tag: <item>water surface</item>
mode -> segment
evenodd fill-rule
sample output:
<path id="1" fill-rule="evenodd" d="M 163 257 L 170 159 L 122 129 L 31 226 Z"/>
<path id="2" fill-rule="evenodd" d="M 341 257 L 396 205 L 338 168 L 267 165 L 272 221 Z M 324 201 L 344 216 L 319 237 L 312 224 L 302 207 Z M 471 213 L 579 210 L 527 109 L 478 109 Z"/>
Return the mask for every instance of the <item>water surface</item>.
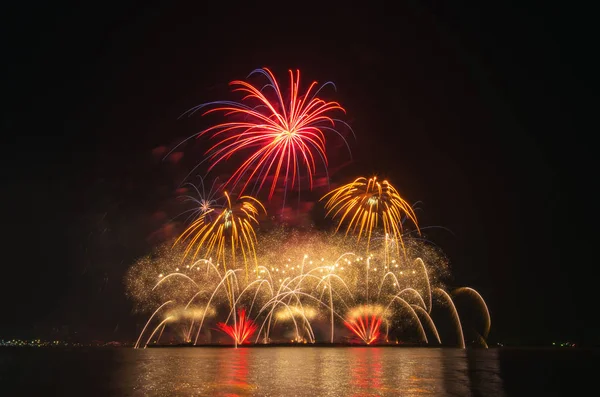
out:
<path id="1" fill-rule="evenodd" d="M 505 396 L 523 395 L 527 396 L 570 395 L 590 384 L 598 356 L 597 351 L 574 349 L 487 349 L 363 347 L 339 348 L 314 347 L 274 347 L 270 348 L 192 348 L 106 349 L 10 348 L 0 349 L 0 395 L 13 396 L 239 396 Z"/>

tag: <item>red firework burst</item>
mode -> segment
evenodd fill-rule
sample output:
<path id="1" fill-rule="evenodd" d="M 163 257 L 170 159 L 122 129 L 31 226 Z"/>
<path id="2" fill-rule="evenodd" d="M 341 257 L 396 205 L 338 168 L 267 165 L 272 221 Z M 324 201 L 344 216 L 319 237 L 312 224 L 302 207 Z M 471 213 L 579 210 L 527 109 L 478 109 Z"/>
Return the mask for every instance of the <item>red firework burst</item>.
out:
<path id="1" fill-rule="evenodd" d="M 247 153 L 247 157 L 224 184 L 224 188 L 232 184 L 236 186 L 240 183 L 239 195 L 243 194 L 251 180 L 256 180 L 257 192 L 261 190 L 268 179 L 272 179 L 268 198 L 271 199 L 280 177 L 283 177 L 283 185 L 284 191 L 300 184 L 300 170 L 305 169 L 311 190 L 319 159 L 327 171 L 328 162 L 326 152 L 326 132 L 337 134 L 345 141 L 344 137 L 335 129 L 337 123 L 344 123 L 329 116 L 334 111 L 346 112 L 339 103 L 324 101 L 316 96 L 327 83 L 316 89 L 317 82 L 312 82 L 304 94 L 300 94 L 300 72 L 289 70 L 290 84 L 290 94 L 285 98 L 275 77 L 268 68 L 254 70 L 250 75 L 258 73 L 266 77 L 267 83 L 261 89 L 245 81 L 236 80 L 230 83 L 233 92 L 241 92 L 243 96 L 241 102 L 227 101 L 214 102 L 191 109 L 191 114 L 204 106 L 215 105 L 203 114 L 222 112 L 226 117 L 239 116 L 234 119 L 211 127 L 199 133 L 197 137 L 209 134 L 211 138 L 220 139 L 205 153 L 210 164 L 209 171 L 222 162 L 229 160 L 232 155 L 241 152 Z"/>
<path id="2" fill-rule="evenodd" d="M 381 316 L 373 314 L 374 315 L 365 314 L 360 316 L 344 321 L 345 326 L 366 344 L 369 345 L 374 342 L 379 338 L 382 320 Z"/>
<path id="3" fill-rule="evenodd" d="M 240 309 L 238 312 L 238 317 L 236 321 L 233 326 L 226 324 L 221 322 L 217 324 L 218 328 L 224 332 L 228 335 L 238 344 L 243 344 L 249 341 L 248 340 L 257 329 L 257 325 L 251 320 L 246 318 L 246 313 L 244 309 Z"/>

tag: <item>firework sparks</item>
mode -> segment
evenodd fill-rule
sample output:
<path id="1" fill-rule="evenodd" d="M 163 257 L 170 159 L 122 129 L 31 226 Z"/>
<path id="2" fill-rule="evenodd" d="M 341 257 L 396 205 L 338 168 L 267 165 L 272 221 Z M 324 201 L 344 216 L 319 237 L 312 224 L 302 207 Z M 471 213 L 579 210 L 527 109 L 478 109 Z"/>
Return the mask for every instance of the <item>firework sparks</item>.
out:
<path id="1" fill-rule="evenodd" d="M 383 319 L 382 316 L 383 311 L 381 307 L 364 306 L 360 308 L 359 313 L 351 313 L 348 319 L 344 321 L 344 325 L 355 335 L 361 339 L 365 344 L 369 345 L 377 341 L 380 335 L 380 330 Z"/>
<path id="2" fill-rule="evenodd" d="M 246 271 L 249 259 L 253 259 L 256 265 L 255 249 L 256 243 L 256 234 L 253 226 L 258 223 L 259 208 L 266 212 L 264 206 L 256 199 L 250 196 L 242 196 L 236 205 L 233 205 L 228 193 L 224 192 L 226 203 L 222 209 L 211 208 L 202 214 L 179 236 L 174 245 L 180 242 L 188 242 L 184 254 L 184 259 L 193 251 L 193 260 L 200 252 L 206 257 L 210 257 L 212 253 L 216 253 L 216 261 L 222 263 L 225 270 L 228 257 L 234 267 L 236 262 L 236 251 L 241 250 Z M 228 252 L 228 245 L 231 251 Z"/>
<path id="3" fill-rule="evenodd" d="M 184 194 L 179 197 L 183 202 L 192 202 L 192 207 L 182 212 L 178 217 L 187 214 L 186 224 L 190 219 L 197 219 L 204 215 L 211 216 L 215 216 L 215 211 L 211 211 L 213 210 L 222 208 L 217 198 L 218 188 L 217 182 L 218 178 L 214 180 L 210 187 L 207 191 L 203 178 L 200 178 L 200 182 L 196 185 L 192 183 L 185 183 L 182 187 L 191 189 L 191 192 Z"/>
<path id="4" fill-rule="evenodd" d="M 322 88 L 331 83 L 326 83 L 317 89 L 317 81 L 312 82 L 303 95 L 300 91 L 300 72 L 289 71 L 290 83 L 290 95 L 285 97 L 274 75 L 268 68 L 254 70 L 250 75 L 260 74 L 267 78 L 267 84 L 260 88 L 244 81 L 237 80 L 230 83 L 233 92 L 243 93 L 242 102 L 226 101 L 215 102 L 201 105 L 190 110 L 189 115 L 206 106 L 211 105 L 215 107 L 206 111 L 204 115 L 218 112 L 234 119 L 213 126 L 194 136 L 208 135 L 219 140 L 206 153 L 210 164 L 209 171 L 222 162 L 229 160 L 231 156 L 242 151 L 248 153 L 247 157 L 224 184 L 224 188 L 241 184 L 240 195 L 246 191 L 250 182 L 254 180 L 256 192 L 260 191 L 268 180 L 272 178 L 268 198 L 271 199 L 281 176 L 284 192 L 300 184 L 300 170 L 305 169 L 311 190 L 318 163 L 322 163 L 327 172 L 326 137 L 328 133 L 337 134 L 347 144 L 343 136 L 336 128 L 336 123 L 346 124 L 329 116 L 335 111 L 346 113 L 339 103 L 322 100 L 316 96 Z"/>
<path id="5" fill-rule="evenodd" d="M 232 338 L 237 345 L 241 345 L 248 341 L 251 336 L 253 335 L 257 328 L 256 324 L 251 320 L 246 317 L 246 312 L 243 308 L 238 311 L 238 316 L 233 326 L 221 322 L 217 324 L 218 328 L 224 332 Z"/>
<path id="6" fill-rule="evenodd" d="M 437 249 L 426 244 L 427 239 L 410 237 L 411 232 L 421 233 L 414 210 L 388 181 L 361 177 L 324 195 L 326 214 L 337 222 L 336 233 L 276 230 L 260 236 L 260 245 L 255 230 L 261 210 L 266 214 L 265 206 L 255 197 L 265 188 L 270 202 L 276 190 L 282 191 L 284 204 L 288 190 L 318 186 L 317 171 L 328 172 L 327 145 L 331 135 L 340 137 L 348 148 L 344 135 L 335 128 L 347 124 L 332 115 L 346 112 L 339 103 L 322 100 L 317 96 L 330 82 L 319 86 L 313 81 L 304 92 L 300 87 L 300 72 L 289 70 L 289 88 L 283 92 L 273 73 L 266 67 L 249 73 L 267 79 L 262 86 L 239 80 L 231 82 L 232 91 L 241 95 L 240 101 L 217 101 L 195 107 L 184 114 L 205 110 L 203 115 L 220 114 L 226 119 L 188 138 L 207 136 L 216 141 L 205 153 L 209 172 L 220 164 L 239 161 L 218 190 L 227 188 L 237 199 L 232 200 L 226 190 L 216 199 L 215 182 L 207 193 L 203 179 L 200 185 L 188 184 L 194 191 L 181 187 L 184 201 L 193 202 L 193 207 L 179 215 L 188 214 L 187 226 L 168 251 L 140 258 L 126 276 L 128 293 L 136 302 L 135 310 L 151 314 L 136 343 L 135 348 L 159 343 L 164 332 L 175 334 L 185 343 L 211 342 L 207 324 L 212 324 L 233 339 L 235 345 L 247 343 L 256 334 L 255 343 L 286 340 L 291 342 L 316 343 L 317 338 L 326 338 L 333 344 L 336 339 L 336 325 L 343 325 L 365 344 L 389 343 L 390 336 L 403 340 L 442 344 L 446 337 L 464 347 L 469 334 L 485 346 L 491 322 L 487 305 L 477 291 L 467 287 L 459 288 L 452 295 L 445 290 L 442 279 L 447 270 L 447 261 Z M 481 320 L 469 321 L 466 335 L 455 299 L 459 296 L 470 305 L 475 301 Z M 451 318 L 453 326 L 442 336 L 435 325 L 438 313 Z M 403 233 L 406 220 L 416 226 L 410 233 Z M 243 258 L 246 278 L 238 277 L 244 270 L 237 258 Z M 255 266 L 253 273 L 247 271 L 250 260 Z M 346 238 L 351 233 L 357 240 Z M 338 233 L 343 226 L 346 234 Z"/>
<path id="7" fill-rule="evenodd" d="M 364 344 L 390 343 L 389 339 L 428 344 L 439 344 L 457 341 L 462 348 L 466 340 L 475 337 L 484 346 L 490 322 L 486 304 L 476 291 L 465 287 L 452 294 L 446 293 L 443 279 L 448 276 L 447 262 L 439 250 L 419 240 L 406 237 L 406 254 L 395 257 L 386 254 L 385 240 L 374 240 L 369 254 L 364 256 L 366 242 L 356 243 L 341 236 L 316 232 L 304 233 L 295 231 L 288 234 L 284 230 L 261 236 L 261 244 L 257 247 L 258 271 L 254 277 L 238 277 L 244 269 L 232 269 L 225 271 L 210 260 L 200 259 L 190 265 L 180 266 L 184 249 L 162 251 L 150 258 L 143 258 L 134 265 L 127 277 L 128 294 L 137 302 L 136 307 L 150 316 L 137 345 L 142 347 L 149 343 L 158 343 L 164 331 L 185 343 L 207 343 L 202 330 L 219 321 L 230 326 L 230 336 L 238 341 L 251 328 L 244 328 L 247 319 L 251 318 L 258 328 L 250 336 L 253 343 L 277 341 L 313 343 L 317 341 L 316 328 L 332 343 L 339 339 L 335 324 L 344 325 Z M 445 335 L 438 332 L 436 320 L 451 319 Z M 467 316 L 466 323 L 460 317 L 461 308 L 478 310 L 479 316 Z M 454 295 L 460 296 L 461 307 L 454 306 Z M 239 314 L 240 307 L 245 309 L 244 318 Z"/>
<path id="8" fill-rule="evenodd" d="M 350 231 L 354 232 L 358 229 L 358 241 L 362 236 L 366 236 L 367 244 L 370 242 L 374 229 L 382 224 L 385 235 L 399 242 L 404 250 L 404 242 L 402 238 L 403 222 L 405 218 L 411 219 L 419 231 L 416 215 L 411 206 L 401 197 L 396 189 L 386 180 L 378 182 L 376 177 L 369 178 L 359 177 L 352 182 L 335 189 L 323 196 L 320 200 L 328 199 L 325 205 L 327 211 L 326 216 L 332 215 L 333 218 L 339 218 L 336 233 L 347 219 L 346 236 Z"/>

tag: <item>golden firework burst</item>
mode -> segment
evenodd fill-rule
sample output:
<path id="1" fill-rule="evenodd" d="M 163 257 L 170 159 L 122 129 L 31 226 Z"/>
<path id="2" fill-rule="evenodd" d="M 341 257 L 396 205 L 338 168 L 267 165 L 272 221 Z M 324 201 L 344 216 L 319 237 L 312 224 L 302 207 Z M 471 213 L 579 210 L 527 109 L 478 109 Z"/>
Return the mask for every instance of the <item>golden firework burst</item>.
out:
<path id="1" fill-rule="evenodd" d="M 227 203 L 221 208 L 210 208 L 189 225 L 177 239 L 174 244 L 175 245 L 181 242 L 188 242 L 183 256 L 185 260 L 191 253 L 193 261 L 200 254 L 206 258 L 216 255 L 216 263 L 222 263 L 224 268 L 227 269 L 227 261 L 230 261 L 230 267 L 236 267 L 236 252 L 241 252 L 246 270 L 248 272 L 248 262 L 252 259 L 257 267 L 256 254 L 256 235 L 254 227 L 258 222 L 258 218 L 261 209 L 266 215 L 266 210 L 260 201 L 250 196 L 243 196 L 233 205 L 227 192 L 223 192 Z"/>
<path id="2" fill-rule="evenodd" d="M 411 220 L 420 234 L 415 212 L 408 202 L 403 199 L 395 188 L 386 180 L 379 182 L 376 177 L 369 178 L 359 177 L 352 182 L 337 188 L 324 195 L 321 200 L 327 199 L 325 206 L 327 211 L 326 215 L 338 220 L 336 233 L 345 222 L 346 226 L 346 235 L 351 232 L 355 234 L 358 228 L 357 240 L 360 241 L 361 237 L 366 236 L 368 245 L 375 229 L 382 226 L 386 237 L 399 242 L 404 251 L 404 243 L 402 237 L 404 217 Z"/>

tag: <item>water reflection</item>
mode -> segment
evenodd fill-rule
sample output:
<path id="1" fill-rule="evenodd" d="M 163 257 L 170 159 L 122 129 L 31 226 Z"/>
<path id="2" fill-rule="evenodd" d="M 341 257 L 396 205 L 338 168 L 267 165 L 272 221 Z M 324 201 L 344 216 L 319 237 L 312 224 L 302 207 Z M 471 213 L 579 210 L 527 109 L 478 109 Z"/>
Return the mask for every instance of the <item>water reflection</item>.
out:
<path id="1" fill-rule="evenodd" d="M 439 353 L 438 360 L 443 381 L 442 385 L 443 391 L 446 395 L 463 396 L 471 396 L 471 383 L 468 372 L 468 366 L 466 358 L 466 350 L 458 349 L 436 349 Z"/>
<path id="2" fill-rule="evenodd" d="M 375 396 L 382 392 L 382 382 L 383 370 L 381 358 L 381 348 L 362 348 L 349 349 L 350 363 L 350 383 L 352 386 L 352 397 L 358 397 Z"/>
<path id="3" fill-rule="evenodd" d="M 350 396 L 356 397 L 379 396 L 503 396 L 502 384 L 496 351 L 440 348 L 406 348 L 372 347 L 338 348 L 202 348 L 154 349 L 123 351 L 125 359 L 115 383 L 121 385 L 118 395 L 171 396 L 177 395 L 214 396 Z"/>
<path id="4" fill-rule="evenodd" d="M 248 377 L 249 373 L 248 364 L 249 349 L 234 349 L 227 352 L 231 354 L 223 354 L 219 359 L 219 367 L 216 378 L 216 389 L 212 395 L 221 395 L 234 397 L 243 396 L 250 396 L 257 386 L 249 383 Z"/>
<path id="5" fill-rule="evenodd" d="M 501 372 L 499 356 L 499 349 L 484 350 L 478 349 L 466 350 L 468 368 L 468 372 L 470 380 L 470 387 L 472 391 L 472 395 L 476 397 L 482 396 L 496 396 L 501 397 L 505 396 L 503 382 L 500 374 Z"/>

